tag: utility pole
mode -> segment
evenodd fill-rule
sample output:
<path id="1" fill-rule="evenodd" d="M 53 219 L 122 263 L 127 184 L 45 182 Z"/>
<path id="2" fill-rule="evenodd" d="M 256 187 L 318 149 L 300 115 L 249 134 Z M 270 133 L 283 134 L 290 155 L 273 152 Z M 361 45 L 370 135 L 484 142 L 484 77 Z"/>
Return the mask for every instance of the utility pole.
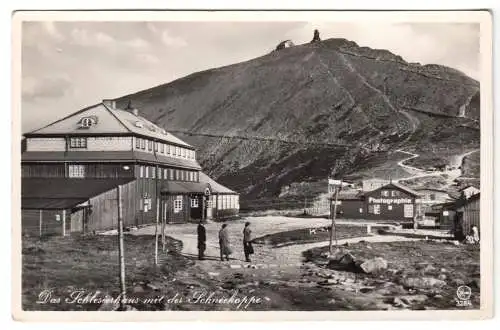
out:
<path id="1" fill-rule="evenodd" d="M 159 222 L 160 204 L 159 191 L 158 187 L 159 181 L 158 179 L 160 175 L 158 166 L 157 164 L 155 174 L 155 178 L 156 188 L 155 186 L 156 191 L 155 195 L 156 199 L 156 206 L 155 237 L 155 266 L 159 265 L 158 264 L 158 230 Z"/>
<path id="2" fill-rule="evenodd" d="M 335 225 L 338 196 L 339 187 L 335 187 L 335 193 L 334 191 L 335 196 L 333 209 L 333 213 L 331 216 L 332 220 L 330 233 L 330 237 L 329 250 L 330 254 L 333 254 L 333 248 L 334 232 L 335 230 L 335 246 L 337 246 L 336 223 Z M 331 207 L 330 210 L 332 209 Z"/>
<path id="3" fill-rule="evenodd" d="M 126 291 L 125 284 L 125 271 L 124 248 L 124 237 L 123 226 L 122 203 L 122 187 L 120 184 L 117 189 L 118 213 L 118 219 L 119 253 L 120 279 L 120 288 L 121 292 L 120 297 L 120 310 L 124 311 L 124 304 Z"/>
<path id="4" fill-rule="evenodd" d="M 43 215 L 43 211 L 41 208 L 39 211 L 39 236 L 41 239 L 42 235 L 42 227 Z"/>

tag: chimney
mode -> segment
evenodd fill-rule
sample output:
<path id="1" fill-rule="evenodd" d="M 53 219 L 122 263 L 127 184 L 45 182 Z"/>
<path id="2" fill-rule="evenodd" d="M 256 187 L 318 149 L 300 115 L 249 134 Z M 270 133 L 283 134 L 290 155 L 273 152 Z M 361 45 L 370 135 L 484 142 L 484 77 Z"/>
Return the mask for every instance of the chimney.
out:
<path id="1" fill-rule="evenodd" d="M 105 99 L 101 102 L 110 108 L 112 109 L 116 109 L 116 101 L 114 100 L 109 99 Z"/>
<path id="2" fill-rule="evenodd" d="M 134 108 L 132 105 L 131 100 L 129 100 L 126 108 L 124 109 L 131 112 L 132 112 L 133 115 L 138 116 L 139 114 L 139 113 L 138 109 Z"/>

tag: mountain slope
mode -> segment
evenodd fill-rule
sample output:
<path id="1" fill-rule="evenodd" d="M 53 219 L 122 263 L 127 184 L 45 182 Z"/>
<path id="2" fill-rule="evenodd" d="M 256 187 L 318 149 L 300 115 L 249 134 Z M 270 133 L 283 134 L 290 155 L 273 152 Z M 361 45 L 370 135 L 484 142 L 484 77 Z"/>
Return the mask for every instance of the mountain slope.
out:
<path id="1" fill-rule="evenodd" d="M 437 152 L 445 157 L 479 145 L 479 83 L 456 70 L 440 66 L 412 64 L 385 50 L 373 50 L 343 39 L 330 39 L 320 42 L 283 49 L 246 62 L 196 73 L 169 83 L 117 99 L 118 106 L 125 107 L 129 101 L 142 112 L 144 116 L 198 148 L 198 157 L 205 170 L 225 184 L 241 193 L 248 199 L 278 196 L 283 188 L 295 182 L 323 180 L 330 174 L 360 178 L 366 169 L 383 164 L 385 159 L 393 159 L 391 152 L 401 147 L 417 151 L 423 156 Z"/>

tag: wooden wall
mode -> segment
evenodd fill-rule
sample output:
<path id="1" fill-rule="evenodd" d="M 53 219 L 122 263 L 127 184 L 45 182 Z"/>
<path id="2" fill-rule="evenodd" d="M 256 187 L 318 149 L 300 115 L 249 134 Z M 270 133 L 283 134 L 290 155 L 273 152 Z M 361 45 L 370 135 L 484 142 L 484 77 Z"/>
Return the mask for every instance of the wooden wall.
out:
<path id="1" fill-rule="evenodd" d="M 463 225 L 463 233 L 466 235 L 470 235 L 472 232 L 472 227 L 476 225 L 479 231 L 480 229 L 480 200 L 478 197 L 473 200 L 469 201 L 464 205 L 463 222 L 462 227 Z"/>

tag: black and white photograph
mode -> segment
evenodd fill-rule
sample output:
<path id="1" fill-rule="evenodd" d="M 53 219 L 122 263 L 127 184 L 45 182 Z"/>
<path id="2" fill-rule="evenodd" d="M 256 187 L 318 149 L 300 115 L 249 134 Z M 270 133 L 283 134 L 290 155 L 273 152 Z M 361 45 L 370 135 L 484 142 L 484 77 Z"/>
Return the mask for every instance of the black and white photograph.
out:
<path id="1" fill-rule="evenodd" d="M 112 312 L 91 314 L 97 319 L 105 315 L 124 320 L 132 312 L 336 312 L 358 311 L 388 313 L 445 313 L 451 318 L 492 316 L 492 196 L 491 15 L 486 11 L 425 13 L 421 12 L 207 12 L 159 11 L 152 14 L 128 12 L 122 19 L 119 12 L 17 12 L 12 21 L 18 37 L 14 76 L 18 89 L 18 135 L 13 136 L 17 174 L 13 179 L 13 192 L 20 203 L 13 208 L 13 239 L 18 247 L 13 253 L 19 264 L 13 278 L 19 288 L 17 311 L 21 318 L 53 312 Z"/>

